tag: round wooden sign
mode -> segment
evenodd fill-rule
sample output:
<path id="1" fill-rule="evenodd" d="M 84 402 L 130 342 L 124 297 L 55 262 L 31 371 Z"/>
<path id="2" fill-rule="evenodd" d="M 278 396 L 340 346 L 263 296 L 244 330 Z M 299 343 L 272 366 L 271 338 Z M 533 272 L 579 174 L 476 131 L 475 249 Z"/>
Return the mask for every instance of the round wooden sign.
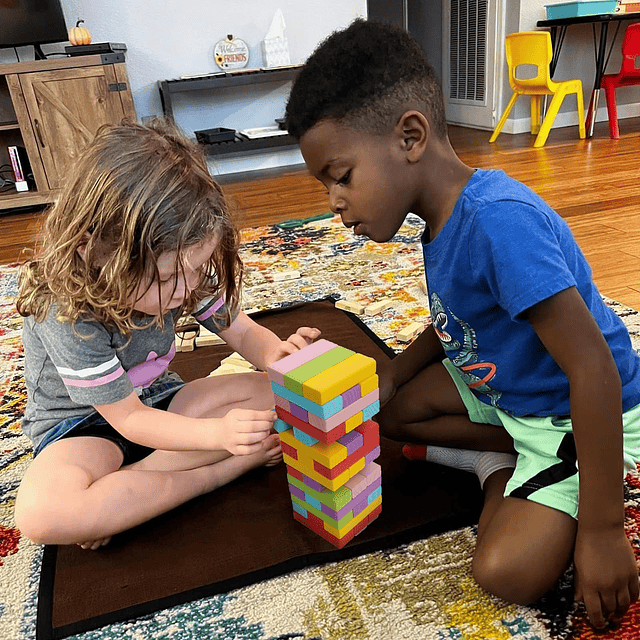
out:
<path id="1" fill-rule="evenodd" d="M 217 65 L 224 70 L 230 70 L 243 68 L 249 63 L 249 49 L 246 43 L 242 40 L 238 38 L 234 38 L 233 35 L 227 35 L 226 39 L 217 43 L 214 49 L 214 58 Z"/>

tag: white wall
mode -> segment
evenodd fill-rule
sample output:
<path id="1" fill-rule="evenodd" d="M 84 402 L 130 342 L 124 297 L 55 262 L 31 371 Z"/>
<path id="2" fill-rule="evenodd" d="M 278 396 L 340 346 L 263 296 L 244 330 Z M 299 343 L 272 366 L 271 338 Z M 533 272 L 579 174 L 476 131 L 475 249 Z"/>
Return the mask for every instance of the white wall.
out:
<path id="1" fill-rule="evenodd" d="M 302 63 L 321 40 L 334 30 L 346 26 L 357 16 L 366 16 L 366 0 L 241 0 L 154 0 L 61 0 L 68 27 L 73 26 L 78 18 L 83 18 L 95 42 L 124 42 L 127 46 L 126 63 L 138 118 L 162 114 L 157 82 L 186 75 L 219 71 L 213 58 L 214 45 L 228 34 L 244 39 L 250 49 L 249 67 L 263 67 L 261 42 L 278 7 L 283 10 L 292 63 Z M 282 116 L 290 85 L 264 84 L 256 87 L 179 94 L 175 96 L 175 116 L 178 123 L 188 131 L 224 125 L 236 129 L 274 124 L 274 119 Z M 228 173 L 303 162 L 297 150 L 213 160 L 211 166 L 213 173 Z M 20 60 L 33 59 L 33 48 L 19 48 Z M 0 62 L 15 61 L 13 51 L 0 51 Z M 43 45 L 44 52 L 63 51 L 63 45 Z"/>
<path id="2" fill-rule="evenodd" d="M 568 28 L 554 76 L 557 80 L 577 78 L 582 80 L 586 113 L 593 86 L 595 71 L 595 52 L 592 25 L 573 25 Z M 508 32 L 537 30 L 536 23 L 547 18 L 545 6 L 560 0 L 526 0 L 519 3 L 519 23 L 517 27 Z M 618 90 L 616 97 L 619 118 L 640 116 L 640 87 L 629 87 Z M 504 132 L 523 132 L 529 130 L 529 100 L 522 97 L 518 102 L 505 126 Z M 567 96 L 555 121 L 555 126 L 565 126 L 574 125 L 578 122 L 575 96 Z M 620 50 L 624 31 L 630 22 L 622 21 L 609 61 L 606 72 L 615 73 L 620 69 L 621 59 Z M 504 86 L 502 108 L 497 110 L 499 118 L 511 95 L 511 90 L 508 85 L 506 66 L 505 61 L 504 72 Z M 608 121 L 604 95 L 602 91 L 598 104 L 597 121 Z M 607 53 L 617 26 L 613 22 L 609 27 Z M 508 12 L 512 2 L 515 8 L 516 0 L 506 0 Z M 596 40 L 599 40 L 599 26 L 596 26 Z"/>

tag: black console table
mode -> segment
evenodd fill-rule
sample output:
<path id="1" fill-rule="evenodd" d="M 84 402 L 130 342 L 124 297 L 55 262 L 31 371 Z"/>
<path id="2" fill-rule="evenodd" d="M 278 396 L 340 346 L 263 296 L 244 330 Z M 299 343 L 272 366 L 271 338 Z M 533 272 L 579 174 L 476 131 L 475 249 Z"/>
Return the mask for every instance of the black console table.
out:
<path id="1" fill-rule="evenodd" d="M 596 116 L 601 80 L 614 45 L 617 34 L 623 21 L 640 21 L 640 13 L 613 13 L 549 20 L 537 21 L 536 26 L 540 28 L 549 28 L 552 42 L 553 53 L 550 68 L 552 78 L 555 71 L 568 26 L 580 24 L 592 24 L 593 38 L 595 50 L 595 77 L 586 119 L 586 137 L 592 137 Z M 616 29 L 607 54 L 607 41 L 609 24 L 615 24 Z M 596 44 L 596 28 L 599 24 L 599 38 Z"/>
<path id="2" fill-rule="evenodd" d="M 293 65 L 288 67 L 267 68 L 215 73 L 208 75 L 196 76 L 160 81 L 158 83 L 162 106 L 165 117 L 174 119 L 172 95 L 177 93 L 235 87 L 278 82 L 284 83 L 293 80 L 303 65 Z M 211 155 L 226 155 L 279 147 L 291 147 L 297 145 L 297 141 L 290 135 L 280 135 L 253 139 L 249 139 L 237 133 L 235 139 L 230 141 L 204 145 L 207 153 Z"/>

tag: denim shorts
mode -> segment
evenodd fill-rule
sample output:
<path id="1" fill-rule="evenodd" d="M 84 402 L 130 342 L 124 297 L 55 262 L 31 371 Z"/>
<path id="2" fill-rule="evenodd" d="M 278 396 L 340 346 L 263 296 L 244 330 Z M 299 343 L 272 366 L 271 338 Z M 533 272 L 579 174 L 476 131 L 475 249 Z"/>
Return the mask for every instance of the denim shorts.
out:
<path id="1" fill-rule="evenodd" d="M 97 437 L 109 440 L 117 444 L 124 454 L 123 466 L 136 462 L 148 456 L 154 449 L 132 442 L 125 438 L 104 419 L 96 410 L 89 414 L 67 418 L 59 423 L 49 431 L 34 450 L 34 458 L 47 446 L 54 442 L 65 438 L 80 437 Z M 139 393 L 140 400 L 147 406 L 166 411 L 177 392 L 186 384 L 178 379 L 174 378 L 153 384 Z"/>

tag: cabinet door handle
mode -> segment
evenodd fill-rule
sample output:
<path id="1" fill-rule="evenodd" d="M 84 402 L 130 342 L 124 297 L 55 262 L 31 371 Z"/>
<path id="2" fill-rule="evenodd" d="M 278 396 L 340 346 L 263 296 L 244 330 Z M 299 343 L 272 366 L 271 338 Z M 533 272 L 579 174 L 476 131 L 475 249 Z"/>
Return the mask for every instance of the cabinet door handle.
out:
<path id="1" fill-rule="evenodd" d="M 45 148 L 45 144 L 42 135 L 40 128 L 40 124 L 38 120 L 34 118 L 34 124 L 35 130 L 38 140 L 39 143 L 42 148 Z"/>

